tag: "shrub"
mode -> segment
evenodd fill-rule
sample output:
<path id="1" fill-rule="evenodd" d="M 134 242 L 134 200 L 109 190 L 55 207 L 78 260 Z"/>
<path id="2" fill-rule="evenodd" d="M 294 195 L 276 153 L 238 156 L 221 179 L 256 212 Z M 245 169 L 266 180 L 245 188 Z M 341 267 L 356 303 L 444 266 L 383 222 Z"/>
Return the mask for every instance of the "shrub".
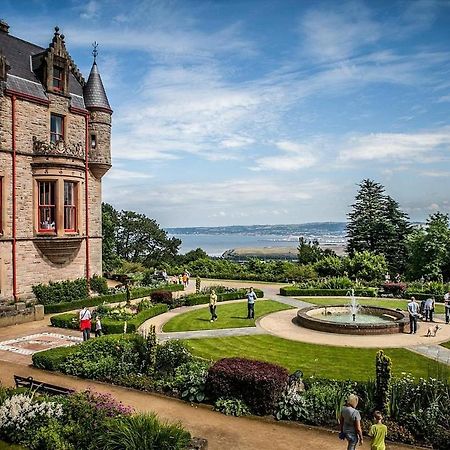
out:
<path id="1" fill-rule="evenodd" d="M 207 380 L 207 394 L 211 399 L 216 400 L 222 397 L 229 398 L 236 398 L 244 401 L 254 413 L 263 415 L 272 413 L 286 385 L 288 378 L 288 374 L 287 370 L 277 365 L 259 361 L 250 360 L 242 358 L 226 358 L 220 360 L 209 368 Z"/>
<path id="2" fill-rule="evenodd" d="M 214 406 L 214 410 L 218 411 L 226 415 L 230 415 L 238 417 L 244 415 L 250 415 L 250 411 L 246 404 L 242 400 L 234 399 L 230 399 L 220 398 L 215 402 Z"/>
<path id="3" fill-rule="evenodd" d="M 70 280 L 55 282 L 51 282 L 47 285 L 39 284 L 32 287 L 33 292 L 37 299 L 38 303 L 45 305 L 64 302 L 70 302 L 82 299 L 88 297 L 88 286 L 85 278 L 80 278 L 72 281 Z"/>
<path id="4" fill-rule="evenodd" d="M 151 299 L 153 303 L 161 303 L 169 305 L 173 304 L 172 303 L 172 298 L 173 300 L 172 292 L 166 291 L 155 291 L 150 294 Z"/>
<path id="5" fill-rule="evenodd" d="M 101 295 L 105 295 L 108 294 L 109 290 L 107 284 L 107 282 L 105 278 L 97 275 L 94 275 L 90 280 L 90 289 L 95 292 Z"/>
<path id="6" fill-rule="evenodd" d="M 306 403 L 303 395 L 300 394 L 294 386 L 288 386 L 283 392 L 278 402 L 277 401 L 276 409 L 274 415 L 277 420 L 293 420 L 295 421 L 300 420 L 308 414 L 306 407 Z"/>
<path id="7" fill-rule="evenodd" d="M 390 407 L 391 388 L 392 370 L 392 362 L 390 358 L 384 354 L 383 350 L 379 350 L 376 355 L 376 394 L 377 408 L 381 410 L 385 414 L 389 413 Z"/>
<path id="8" fill-rule="evenodd" d="M 205 383 L 209 364 L 198 360 L 193 360 L 181 365 L 175 369 L 174 379 L 172 385 L 174 391 L 180 394 L 181 398 L 190 402 L 202 402 L 205 398 Z"/>
<path id="9" fill-rule="evenodd" d="M 405 283 L 395 282 L 387 282 L 383 284 L 383 291 L 387 294 L 389 294 L 395 297 L 403 297 L 404 294 L 406 290 L 406 285 Z"/>
<path id="10" fill-rule="evenodd" d="M 189 444 L 191 437 L 189 433 L 178 424 L 173 425 L 165 423 L 159 421 L 156 415 L 147 413 L 143 413 L 134 415 L 122 417 L 116 420 L 107 422 L 104 432 L 97 438 L 96 443 L 97 447 L 106 450 L 120 450 L 124 449 L 131 450 L 184 450 Z"/>
<path id="11" fill-rule="evenodd" d="M 191 354 L 183 342 L 176 340 L 170 340 L 157 346 L 156 359 L 156 370 L 163 375 L 174 375 L 175 369 L 191 360 L 192 356 Z"/>

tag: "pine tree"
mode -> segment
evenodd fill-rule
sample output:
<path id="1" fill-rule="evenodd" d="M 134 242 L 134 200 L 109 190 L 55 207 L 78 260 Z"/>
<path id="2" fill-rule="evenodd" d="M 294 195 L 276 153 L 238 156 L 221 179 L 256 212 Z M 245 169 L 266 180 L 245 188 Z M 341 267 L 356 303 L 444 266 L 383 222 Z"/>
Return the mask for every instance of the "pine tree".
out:
<path id="1" fill-rule="evenodd" d="M 411 231 L 411 227 L 408 220 L 408 216 L 401 210 L 398 203 L 385 193 L 384 187 L 372 180 L 366 179 L 359 184 L 359 190 L 356 196 L 352 211 L 348 214 L 347 235 L 348 239 L 347 250 L 350 256 L 357 252 L 367 251 L 384 255 L 391 273 L 404 272 L 407 256 L 407 239 Z"/>

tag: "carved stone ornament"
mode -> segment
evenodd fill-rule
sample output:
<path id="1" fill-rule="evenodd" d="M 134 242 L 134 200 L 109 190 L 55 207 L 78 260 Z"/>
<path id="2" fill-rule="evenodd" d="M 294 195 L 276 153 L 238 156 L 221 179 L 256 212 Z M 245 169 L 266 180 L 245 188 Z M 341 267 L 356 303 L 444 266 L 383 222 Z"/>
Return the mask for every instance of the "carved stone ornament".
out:
<path id="1" fill-rule="evenodd" d="M 75 257 L 79 250 L 83 238 L 79 237 L 62 238 L 60 237 L 39 237 L 34 239 L 34 244 L 45 257 L 54 264 L 61 265 L 69 263 Z"/>
<path id="2" fill-rule="evenodd" d="M 38 140 L 36 136 L 33 136 L 33 150 L 35 155 L 44 156 L 55 156 L 70 157 L 82 159 L 85 159 L 85 152 L 83 143 L 68 144 L 62 140 L 57 141 L 56 143 L 50 142 L 46 142 Z"/>

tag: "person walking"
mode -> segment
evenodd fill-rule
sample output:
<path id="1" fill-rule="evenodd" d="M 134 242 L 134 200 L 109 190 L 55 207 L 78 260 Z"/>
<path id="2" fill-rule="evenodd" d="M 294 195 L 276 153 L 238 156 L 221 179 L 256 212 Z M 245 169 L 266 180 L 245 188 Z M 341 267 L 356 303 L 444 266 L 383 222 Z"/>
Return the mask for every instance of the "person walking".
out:
<path id="1" fill-rule="evenodd" d="M 410 301 L 408 304 L 407 308 L 409 313 L 410 329 L 410 334 L 416 334 L 417 330 L 417 320 L 419 312 L 419 306 L 415 299 L 415 297 L 411 297 Z"/>
<path id="2" fill-rule="evenodd" d="M 444 296 L 445 314 L 445 318 L 446 324 L 449 324 L 450 322 L 450 291 L 448 291 Z"/>
<path id="3" fill-rule="evenodd" d="M 101 317 L 97 315 L 96 319 L 95 328 L 95 337 L 100 337 L 102 334 L 102 326 L 100 318 Z"/>
<path id="4" fill-rule="evenodd" d="M 215 322 L 213 321 L 217 320 L 216 308 L 217 300 L 217 295 L 215 291 L 216 290 L 211 290 L 209 302 L 209 307 L 211 315 L 211 319 L 210 322 Z"/>
<path id="5" fill-rule="evenodd" d="M 346 401 L 346 405 L 342 407 L 339 421 L 340 425 L 340 433 L 339 435 L 340 439 L 347 439 L 348 443 L 347 450 L 355 450 L 358 443 L 361 445 L 363 444 L 363 436 L 361 426 L 361 417 L 360 413 L 356 408 L 359 400 L 358 396 L 354 394 L 350 394 Z"/>
<path id="6" fill-rule="evenodd" d="M 250 287 L 250 291 L 246 293 L 248 312 L 247 319 L 254 319 L 254 307 L 257 296 L 253 289 L 253 287 Z"/>
<path id="7" fill-rule="evenodd" d="M 91 318 L 92 318 L 90 310 L 86 307 L 84 306 L 82 310 L 80 311 L 79 315 L 80 329 L 82 332 L 83 337 L 83 341 L 86 341 L 90 339 L 91 323 Z"/>
<path id="8" fill-rule="evenodd" d="M 375 424 L 372 425 L 369 432 L 369 436 L 372 437 L 371 450 L 385 450 L 386 448 L 385 443 L 385 439 L 387 435 L 387 427 L 382 423 L 383 417 L 381 411 L 375 411 L 374 416 Z"/>
<path id="9" fill-rule="evenodd" d="M 435 302 L 434 297 L 432 298 L 428 298 L 425 302 L 425 308 L 424 306 L 425 312 L 425 321 L 428 321 L 433 322 L 433 315 L 435 304 Z"/>

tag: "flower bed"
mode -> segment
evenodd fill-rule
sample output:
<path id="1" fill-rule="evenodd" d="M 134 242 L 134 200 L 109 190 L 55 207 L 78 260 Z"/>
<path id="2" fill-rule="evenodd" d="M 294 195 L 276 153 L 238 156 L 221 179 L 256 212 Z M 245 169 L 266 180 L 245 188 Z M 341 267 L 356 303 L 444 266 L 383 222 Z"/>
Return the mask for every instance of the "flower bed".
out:
<path id="1" fill-rule="evenodd" d="M 143 323 L 147 320 L 153 317 L 164 313 L 168 311 L 168 306 L 164 304 L 157 304 L 141 311 L 133 315 L 125 313 L 124 317 L 115 319 L 113 315 L 101 318 L 102 330 L 104 334 L 116 334 L 124 332 L 125 324 L 126 321 L 126 333 L 134 333 L 139 327 Z M 64 313 L 50 318 L 51 325 L 55 327 L 73 329 L 79 329 L 79 325 L 78 314 Z M 95 331 L 95 321 L 93 320 L 90 328 Z"/>
<path id="2" fill-rule="evenodd" d="M 121 292 L 119 293 L 87 298 L 80 300 L 70 302 L 58 303 L 43 306 L 46 314 L 63 312 L 80 309 L 84 306 L 89 307 L 97 306 L 106 303 L 112 303 L 123 302 L 127 300 L 126 296 L 126 292 Z M 175 284 L 168 284 L 156 288 L 154 287 L 147 287 L 135 288 L 130 291 L 131 299 L 135 299 L 148 296 L 153 292 L 158 291 L 170 291 L 172 292 L 185 290 L 184 289 L 183 285 Z"/>
<path id="3" fill-rule="evenodd" d="M 209 362 L 194 358 L 181 342 L 171 341 L 157 345 L 155 336 L 151 334 L 145 338 L 137 334 L 104 336 L 72 347 L 54 349 L 36 353 L 32 357 L 34 366 L 49 370 L 57 370 L 67 374 L 109 382 L 147 391 L 154 391 L 177 396 L 191 402 L 216 401 L 216 409 L 228 414 L 272 414 L 278 419 L 298 421 L 306 424 L 336 427 L 336 416 L 349 393 L 356 393 L 360 398 L 359 408 L 363 419 L 364 431 L 368 432 L 368 426 L 373 410 L 379 408 L 376 381 L 357 382 L 351 380 L 341 381 L 312 377 L 302 380 L 297 376 L 288 377 L 286 370 L 276 365 L 240 358 L 228 358 L 220 360 L 211 366 Z M 444 373 L 442 380 L 432 378 L 415 380 L 408 375 L 393 379 L 388 390 L 389 412 L 386 416 L 390 439 L 415 445 L 432 445 L 434 449 L 447 450 L 450 437 L 450 424 L 447 412 L 450 408 L 450 387 Z"/>
<path id="4" fill-rule="evenodd" d="M 179 424 L 170 424 L 159 420 L 154 413 L 134 413 L 131 409 L 116 401 L 109 395 L 100 395 L 89 391 L 81 392 L 65 396 L 56 396 L 50 401 L 35 394 L 23 394 L 16 390 L 0 389 L 0 437 L 9 443 L 19 444 L 31 449 L 50 450 L 73 450 L 77 449 L 90 450 L 105 450 L 113 448 L 125 448 L 129 450 L 143 450 L 162 449 L 183 450 L 191 448 L 191 435 Z"/>

